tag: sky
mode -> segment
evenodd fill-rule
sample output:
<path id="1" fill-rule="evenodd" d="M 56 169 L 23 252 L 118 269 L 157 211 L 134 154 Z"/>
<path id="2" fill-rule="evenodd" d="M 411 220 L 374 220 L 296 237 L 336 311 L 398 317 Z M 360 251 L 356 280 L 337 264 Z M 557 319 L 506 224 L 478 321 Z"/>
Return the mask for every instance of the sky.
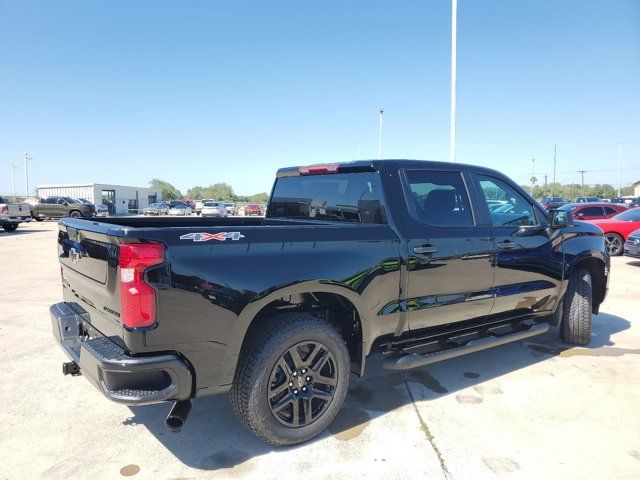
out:
<path id="1" fill-rule="evenodd" d="M 151 178 L 166 179 L 184 192 L 191 186 L 227 182 L 242 196 L 270 190 L 276 169 L 283 166 L 377 158 L 379 107 L 384 107 L 383 158 L 449 159 L 451 11 L 450 0 L 315 2 L 285 1 L 60 1 L 0 0 L 0 194 L 11 194 L 11 163 L 16 165 L 17 194 L 24 193 L 23 151 L 31 154 L 29 173 L 30 191 L 38 184 L 89 182 L 147 186 Z M 640 180 L 640 1 L 634 0 L 482 0 L 458 0 L 458 70 L 457 161 L 497 168 L 523 184 L 530 181 L 533 157 L 539 182 L 553 171 L 553 145 L 557 143 L 557 179 L 563 183 L 581 181 L 577 170 L 586 170 L 585 183 L 618 183 L 618 142 L 623 142 L 623 186 Z"/>

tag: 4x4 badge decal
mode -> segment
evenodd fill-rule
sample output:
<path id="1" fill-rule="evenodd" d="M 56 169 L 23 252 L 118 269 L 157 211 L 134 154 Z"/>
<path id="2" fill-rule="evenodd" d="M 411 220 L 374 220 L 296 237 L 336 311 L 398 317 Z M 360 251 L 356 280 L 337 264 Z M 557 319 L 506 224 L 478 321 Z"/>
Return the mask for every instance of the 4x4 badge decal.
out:
<path id="1" fill-rule="evenodd" d="M 214 234 L 202 232 L 196 233 L 191 233 L 180 236 L 180 240 L 192 240 L 195 242 L 203 242 L 208 241 L 214 239 L 214 240 L 223 241 L 230 239 L 236 241 L 242 238 L 246 237 L 239 232 L 221 232 Z"/>

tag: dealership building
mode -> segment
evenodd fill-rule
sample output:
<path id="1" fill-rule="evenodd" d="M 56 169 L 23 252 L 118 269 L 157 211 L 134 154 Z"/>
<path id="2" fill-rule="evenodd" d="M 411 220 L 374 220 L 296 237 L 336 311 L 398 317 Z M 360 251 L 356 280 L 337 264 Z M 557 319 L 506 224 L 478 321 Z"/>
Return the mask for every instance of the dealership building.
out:
<path id="1" fill-rule="evenodd" d="M 95 204 L 103 204 L 107 206 L 110 214 L 124 214 L 135 213 L 151 204 L 162 200 L 162 195 L 160 190 L 152 188 L 139 187 L 92 183 L 84 184 L 65 184 L 43 185 L 39 186 L 37 190 L 39 198 L 43 198 L 55 196 L 62 196 L 86 199 Z"/>

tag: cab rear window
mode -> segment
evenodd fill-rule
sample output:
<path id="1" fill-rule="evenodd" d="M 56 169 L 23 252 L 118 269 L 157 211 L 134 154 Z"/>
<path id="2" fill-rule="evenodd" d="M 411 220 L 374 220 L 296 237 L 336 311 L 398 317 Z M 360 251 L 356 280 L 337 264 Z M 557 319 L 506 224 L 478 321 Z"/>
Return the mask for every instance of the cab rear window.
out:
<path id="1" fill-rule="evenodd" d="M 283 177 L 277 179 L 267 213 L 267 217 L 278 218 L 294 218 L 380 224 L 387 223 L 379 177 L 376 172 L 364 172 L 303 176 Z"/>

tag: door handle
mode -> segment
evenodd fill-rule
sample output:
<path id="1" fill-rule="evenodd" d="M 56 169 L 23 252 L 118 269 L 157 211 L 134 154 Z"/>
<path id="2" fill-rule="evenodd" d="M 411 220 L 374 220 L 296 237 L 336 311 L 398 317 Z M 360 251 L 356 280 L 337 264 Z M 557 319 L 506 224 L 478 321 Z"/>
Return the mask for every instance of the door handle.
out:
<path id="1" fill-rule="evenodd" d="M 518 247 L 517 246 L 514 242 L 513 242 L 509 240 L 506 241 L 497 243 L 498 248 L 502 250 L 512 250 Z"/>
<path id="2" fill-rule="evenodd" d="M 438 248 L 431 245 L 425 245 L 421 246 L 415 247 L 414 246 L 413 251 L 415 254 L 432 254 L 438 252 Z"/>

